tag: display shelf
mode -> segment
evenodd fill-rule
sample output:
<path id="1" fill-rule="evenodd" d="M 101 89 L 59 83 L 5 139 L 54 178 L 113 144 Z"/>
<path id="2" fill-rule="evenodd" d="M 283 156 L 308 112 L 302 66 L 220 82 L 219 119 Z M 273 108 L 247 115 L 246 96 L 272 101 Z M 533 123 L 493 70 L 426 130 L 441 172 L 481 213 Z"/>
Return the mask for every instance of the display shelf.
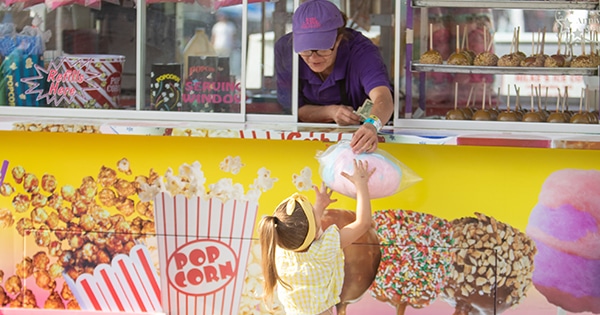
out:
<path id="1" fill-rule="evenodd" d="M 592 76 L 598 74 L 598 68 L 570 68 L 564 67 L 560 68 L 538 67 L 511 67 L 489 66 L 472 66 L 474 65 L 465 66 L 442 64 L 422 64 L 417 61 L 411 67 L 412 71 L 421 72 L 459 73 L 476 74 L 518 74 L 541 75 L 573 75 Z"/>
<path id="2" fill-rule="evenodd" d="M 413 60 L 413 33 L 408 33 L 406 44 L 406 72 L 405 76 L 406 92 L 406 99 L 404 107 L 404 116 L 399 112 L 395 112 L 394 126 L 402 128 L 421 128 L 482 131 L 501 132 L 521 132 L 583 134 L 600 135 L 600 128 L 598 124 L 544 123 L 488 121 L 430 119 L 413 118 L 413 113 L 426 110 L 425 97 L 427 91 L 425 85 L 426 73 L 508 75 L 573 76 L 596 77 L 600 75 L 600 67 L 578 68 L 564 67 L 560 68 L 540 67 L 514 67 L 482 66 L 466 65 L 468 66 L 450 65 L 445 61 L 441 64 L 423 64 L 418 60 Z M 546 10 L 598 10 L 600 1 L 554 1 L 550 0 L 530 1 L 508 0 L 490 1 L 460 0 L 456 1 L 434 0 L 410 0 L 408 4 L 408 10 L 406 16 L 407 30 L 413 30 L 414 14 L 413 9 L 442 7 L 443 8 L 464 8 Z M 413 98 L 413 77 L 416 73 L 418 79 L 419 95 Z M 418 108 L 414 112 L 416 100 Z"/>
<path id="3" fill-rule="evenodd" d="M 491 1 L 465 0 L 445 1 L 447 0 L 412 0 L 412 7 L 446 7 L 467 8 L 471 8 L 475 7 L 480 8 L 509 9 L 534 9 L 538 10 L 542 9 L 570 10 L 592 10 L 597 9 L 599 5 L 598 1 L 553 1 L 549 0 L 531 1 L 511 1 L 507 0 Z"/>

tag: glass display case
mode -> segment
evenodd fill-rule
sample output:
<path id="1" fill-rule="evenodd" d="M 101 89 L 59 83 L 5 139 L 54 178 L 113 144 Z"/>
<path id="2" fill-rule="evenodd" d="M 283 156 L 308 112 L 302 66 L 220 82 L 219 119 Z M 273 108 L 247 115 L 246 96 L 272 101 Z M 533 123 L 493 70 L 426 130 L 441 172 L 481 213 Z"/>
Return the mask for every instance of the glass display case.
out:
<path id="1" fill-rule="evenodd" d="M 4 1 L 0 14 L 3 30 L 2 39 L 16 49 L 18 37 L 36 43 L 35 51 L 5 49 L 2 53 L 6 60 L 3 68 L 14 81 L 0 96 L 4 114 L 52 116 L 224 121 L 241 122 L 251 120 L 296 121 L 296 106 L 284 110 L 277 100 L 276 79 L 274 73 L 274 42 L 291 30 L 291 14 L 299 1 L 219 0 L 175 1 L 152 0 L 146 1 L 47 1 L 36 2 Z M 390 66 L 395 58 L 393 18 L 393 3 L 386 1 L 333 1 L 349 15 L 351 27 L 362 31 L 375 41 L 385 43 L 381 50 Z"/>

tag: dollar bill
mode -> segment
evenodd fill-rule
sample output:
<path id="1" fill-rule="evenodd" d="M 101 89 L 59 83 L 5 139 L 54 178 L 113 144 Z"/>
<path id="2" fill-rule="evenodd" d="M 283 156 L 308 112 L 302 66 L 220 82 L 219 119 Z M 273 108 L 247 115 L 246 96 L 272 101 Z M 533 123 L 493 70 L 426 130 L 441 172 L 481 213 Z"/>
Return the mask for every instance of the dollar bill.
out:
<path id="1" fill-rule="evenodd" d="M 366 99 L 362 105 L 354 112 L 361 117 L 361 121 L 362 121 L 366 120 L 369 116 L 370 115 L 373 104 L 373 103 L 370 99 Z"/>

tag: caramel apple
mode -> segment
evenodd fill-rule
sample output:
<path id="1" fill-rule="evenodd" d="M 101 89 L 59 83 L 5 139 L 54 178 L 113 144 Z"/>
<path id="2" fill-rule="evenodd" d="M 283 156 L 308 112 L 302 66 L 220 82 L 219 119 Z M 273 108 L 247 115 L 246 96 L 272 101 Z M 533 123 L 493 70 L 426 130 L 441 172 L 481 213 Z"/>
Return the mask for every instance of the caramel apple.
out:
<path id="1" fill-rule="evenodd" d="M 560 102 L 561 98 L 561 94 L 560 89 L 558 91 L 559 95 L 557 99 L 557 102 L 555 111 L 553 112 L 548 116 L 546 121 L 550 123 L 565 123 L 569 121 L 565 115 L 563 111 L 559 110 L 561 109 Z M 565 90 L 565 101 L 567 98 L 568 90 Z"/>
<path id="2" fill-rule="evenodd" d="M 462 110 L 458 109 L 457 98 L 458 100 L 458 82 L 456 82 L 455 85 L 455 94 L 454 105 L 454 109 L 451 110 L 447 112 L 446 116 L 445 116 L 447 120 L 464 120 L 467 118 Z"/>
<path id="3" fill-rule="evenodd" d="M 483 32 L 484 40 L 484 44 L 485 50 L 477 55 L 474 60 L 472 64 L 479 66 L 496 66 L 499 59 L 497 55 L 493 54 L 491 51 L 491 46 L 493 43 L 493 39 L 488 40 L 487 36 L 488 32 L 486 27 L 484 27 L 484 34 Z"/>
<path id="4" fill-rule="evenodd" d="M 565 58 L 564 56 L 559 54 L 554 54 L 556 55 L 552 55 L 544 60 L 544 67 L 564 67 L 565 63 Z"/>
<path id="5" fill-rule="evenodd" d="M 535 93 L 537 97 L 538 101 L 538 108 L 537 112 L 534 106 L 534 100 L 533 93 L 534 89 L 533 85 L 531 85 L 532 91 L 531 98 L 530 111 L 529 111 L 523 115 L 523 121 L 528 122 L 543 122 L 547 121 L 545 116 L 540 110 L 541 104 L 540 106 L 541 99 L 540 95 L 539 90 L 542 87 L 536 87 L 535 89 Z"/>
<path id="6" fill-rule="evenodd" d="M 489 111 L 490 110 L 483 109 L 479 109 L 481 110 L 477 110 L 473 115 L 472 120 L 481 121 L 488 121 L 492 120 L 492 117 Z"/>
<path id="7" fill-rule="evenodd" d="M 585 47 L 585 29 L 581 39 L 582 54 L 574 58 L 571 62 L 571 67 L 574 68 L 591 68 L 596 66 L 596 63 L 593 56 L 591 55 L 586 54 Z"/>
<path id="8" fill-rule="evenodd" d="M 522 60 L 521 56 L 515 53 L 510 53 L 512 54 L 508 54 L 501 56 L 497 62 L 497 66 L 506 67 L 519 67 L 523 58 Z"/>
<path id="9" fill-rule="evenodd" d="M 520 121 L 519 116 L 515 111 L 511 110 L 510 103 L 510 85 L 508 85 L 507 98 L 507 108 L 506 110 L 499 113 L 497 119 L 499 121 Z M 497 94 L 500 95 L 500 93 Z"/>
<path id="10" fill-rule="evenodd" d="M 587 115 L 587 113 L 583 111 L 583 101 L 585 97 L 586 92 L 586 88 L 582 88 L 582 92 L 581 94 L 578 113 L 572 115 L 569 120 L 570 123 L 581 124 L 589 124 L 591 123 L 589 115 Z"/>
<path id="11" fill-rule="evenodd" d="M 473 62 L 476 56 L 475 52 L 471 50 L 462 50 L 460 53 L 466 56 L 468 61 L 469 61 L 469 64 L 473 64 Z"/>
<path id="12" fill-rule="evenodd" d="M 467 56 L 466 55 L 459 52 L 455 52 L 450 55 L 447 61 L 447 64 L 452 65 L 460 65 L 462 66 L 471 64 Z"/>
<path id="13" fill-rule="evenodd" d="M 557 53 L 546 58 L 544 62 L 544 67 L 564 67 L 566 62 L 565 57 L 565 56 L 561 54 L 561 39 L 562 37 L 560 31 L 558 34 L 558 46 Z"/>
<path id="14" fill-rule="evenodd" d="M 509 54 L 506 54 L 499 58 L 497 65 L 504 67 L 517 67 L 521 66 L 521 62 L 527 57 L 526 54 L 519 50 L 519 28 L 515 28 Z"/>
<path id="15" fill-rule="evenodd" d="M 593 57 L 590 55 L 582 55 L 578 56 L 572 60 L 571 65 L 572 68 L 591 68 L 595 66 L 594 63 Z"/>
<path id="16" fill-rule="evenodd" d="M 483 66 L 497 66 L 499 60 L 498 56 L 488 51 L 481 53 L 477 55 L 473 63 L 474 65 Z"/>
<path id="17" fill-rule="evenodd" d="M 439 51 L 433 49 L 433 36 L 432 25 L 430 22 L 429 29 L 429 50 L 424 53 L 420 58 L 420 62 L 424 64 L 441 64 L 443 63 L 443 59 Z"/>
<path id="18" fill-rule="evenodd" d="M 466 55 L 461 53 L 460 50 L 460 42 L 459 40 L 460 36 L 459 34 L 460 30 L 459 25 L 456 25 L 456 47 L 455 52 L 450 55 L 447 61 L 447 64 L 452 65 L 458 65 L 462 66 L 466 65 L 470 65 L 471 63 Z"/>
<path id="19" fill-rule="evenodd" d="M 486 84 L 484 81 L 483 86 L 483 87 L 482 108 L 476 111 L 473 115 L 472 120 L 485 121 L 493 120 L 492 118 L 492 114 L 488 108 L 487 110 L 485 105 L 486 101 Z"/>
<path id="20" fill-rule="evenodd" d="M 443 63 L 443 59 L 440 53 L 436 50 L 429 50 L 423 54 L 420 59 L 420 62 L 424 64 L 441 64 Z"/>

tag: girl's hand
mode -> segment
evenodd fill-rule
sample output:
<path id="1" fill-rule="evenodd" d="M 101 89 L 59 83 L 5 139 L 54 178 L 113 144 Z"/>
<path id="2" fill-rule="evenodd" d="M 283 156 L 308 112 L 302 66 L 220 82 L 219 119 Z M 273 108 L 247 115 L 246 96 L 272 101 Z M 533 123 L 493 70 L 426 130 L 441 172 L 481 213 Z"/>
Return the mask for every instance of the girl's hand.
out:
<path id="1" fill-rule="evenodd" d="M 322 183 L 320 189 L 317 185 L 313 185 L 313 189 L 315 190 L 316 195 L 316 199 L 314 207 L 316 209 L 321 211 L 326 209 L 330 204 L 337 201 L 337 199 L 332 199 L 331 196 L 333 192 L 333 191 L 326 186 L 325 183 Z"/>
<path id="2" fill-rule="evenodd" d="M 341 175 L 351 181 L 354 185 L 358 187 L 367 185 L 369 179 L 375 171 L 375 168 L 369 170 L 368 165 L 368 161 L 364 161 L 355 159 L 354 162 L 354 173 L 351 175 L 343 171 Z"/>

